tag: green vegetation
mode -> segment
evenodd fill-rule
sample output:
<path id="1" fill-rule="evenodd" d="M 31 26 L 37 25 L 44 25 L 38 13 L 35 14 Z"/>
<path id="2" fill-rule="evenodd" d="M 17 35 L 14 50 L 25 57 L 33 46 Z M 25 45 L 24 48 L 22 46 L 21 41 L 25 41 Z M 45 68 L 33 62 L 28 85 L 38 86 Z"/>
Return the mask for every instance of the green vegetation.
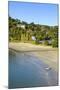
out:
<path id="1" fill-rule="evenodd" d="M 24 21 L 20 21 L 20 20 L 9 17 L 9 41 L 12 42 L 26 42 L 36 44 L 52 45 L 54 47 L 58 47 L 58 26 L 50 26 L 44 25 L 34 24 L 33 22 L 29 24 L 28 23 Z M 35 40 L 32 40 L 32 37 L 35 37 Z"/>

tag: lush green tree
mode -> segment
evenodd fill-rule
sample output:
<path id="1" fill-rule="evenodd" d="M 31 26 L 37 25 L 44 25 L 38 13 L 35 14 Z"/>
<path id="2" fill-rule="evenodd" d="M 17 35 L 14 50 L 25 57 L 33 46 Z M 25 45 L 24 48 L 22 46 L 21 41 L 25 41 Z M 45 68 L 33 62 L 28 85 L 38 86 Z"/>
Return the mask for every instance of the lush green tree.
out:
<path id="1" fill-rule="evenodd" d="M 48 40 L 51 40 L 51 45 L 54 47 L 58 47 L 58 26 L 50 26 L 46 25 L 34 24 L 34 22 L 33 22 L 29 24 L 28 23 L 24 21 L 20 21 L 19 19 L 15 19 L 11 17 L 7 18 L 9 19 L 9 41 L 17 41 L 22 42 L 20 41 L 24 42 L 27 41 L 28 43 L 30 41 L 31 43 L 33 41 L 32 38 L 33 35 L 36 39 L 36 42 L 35 40 L 36 44 L 39 44 L 39 41 L 45 41 L 45 45 L 49 45 L 49 44 Z M 20 27 L 20 26 L 18 28 L 18 24 L 19 25 L 25 25 L 25 28 Z"/>

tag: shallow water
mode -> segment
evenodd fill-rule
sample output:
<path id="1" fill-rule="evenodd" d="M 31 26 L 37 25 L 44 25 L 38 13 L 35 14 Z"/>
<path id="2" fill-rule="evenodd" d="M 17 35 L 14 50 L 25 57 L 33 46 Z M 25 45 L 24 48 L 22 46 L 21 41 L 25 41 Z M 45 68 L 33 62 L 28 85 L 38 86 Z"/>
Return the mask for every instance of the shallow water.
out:
<path id="1" fill-rule="evenodd" d="M 36 57 L 26 52 L 21 52 L 23 53 L 19 52 L 21 53 L 15 52 L 11 52 L 10 50 L 9 55 L 9 88 L 21 88 L 30 87 L 34 87 L 49 86 L 54 86 L 58 85 L 58 81 L 57 76 L 58 78 L 57 72 L 55 71 L 51 68 Z M 51 69 L 46 69 L 49 68 Z"/>

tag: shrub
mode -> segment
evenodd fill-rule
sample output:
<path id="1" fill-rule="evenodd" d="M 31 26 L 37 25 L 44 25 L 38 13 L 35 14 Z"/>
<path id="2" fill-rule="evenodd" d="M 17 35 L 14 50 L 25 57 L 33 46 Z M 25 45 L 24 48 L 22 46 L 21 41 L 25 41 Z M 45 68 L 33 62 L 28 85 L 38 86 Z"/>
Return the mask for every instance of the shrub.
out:
<path id="1" fill-rule="evenodd" d="M 52 40 L 52 47 L 58 47 L 58 41 L 59 40 L 56 39 Z"/>
<path id="2" fill-rule="evenodd" d="M 47 40 L 45 41 L 44 42 L 45 45 L 49 45 L 49 43 Z"/>

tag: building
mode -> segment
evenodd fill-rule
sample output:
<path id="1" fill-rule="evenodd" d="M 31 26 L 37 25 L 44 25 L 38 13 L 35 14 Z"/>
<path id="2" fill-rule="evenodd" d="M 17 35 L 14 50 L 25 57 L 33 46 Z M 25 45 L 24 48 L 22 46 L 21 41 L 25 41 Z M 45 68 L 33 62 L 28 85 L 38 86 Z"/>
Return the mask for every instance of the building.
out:
<path id="1" fill-rule="evenodd" d="M 36 40 L 35 36 L 32 36 L 32 40 L 36 41 L 34 40 Z"/>
<path id="2" fill-rule="evenodd" d="M 25 29 L 25 25 L 21 24 L 17 24 L 18 29 L 20 27 L 24 29 Z"/>

